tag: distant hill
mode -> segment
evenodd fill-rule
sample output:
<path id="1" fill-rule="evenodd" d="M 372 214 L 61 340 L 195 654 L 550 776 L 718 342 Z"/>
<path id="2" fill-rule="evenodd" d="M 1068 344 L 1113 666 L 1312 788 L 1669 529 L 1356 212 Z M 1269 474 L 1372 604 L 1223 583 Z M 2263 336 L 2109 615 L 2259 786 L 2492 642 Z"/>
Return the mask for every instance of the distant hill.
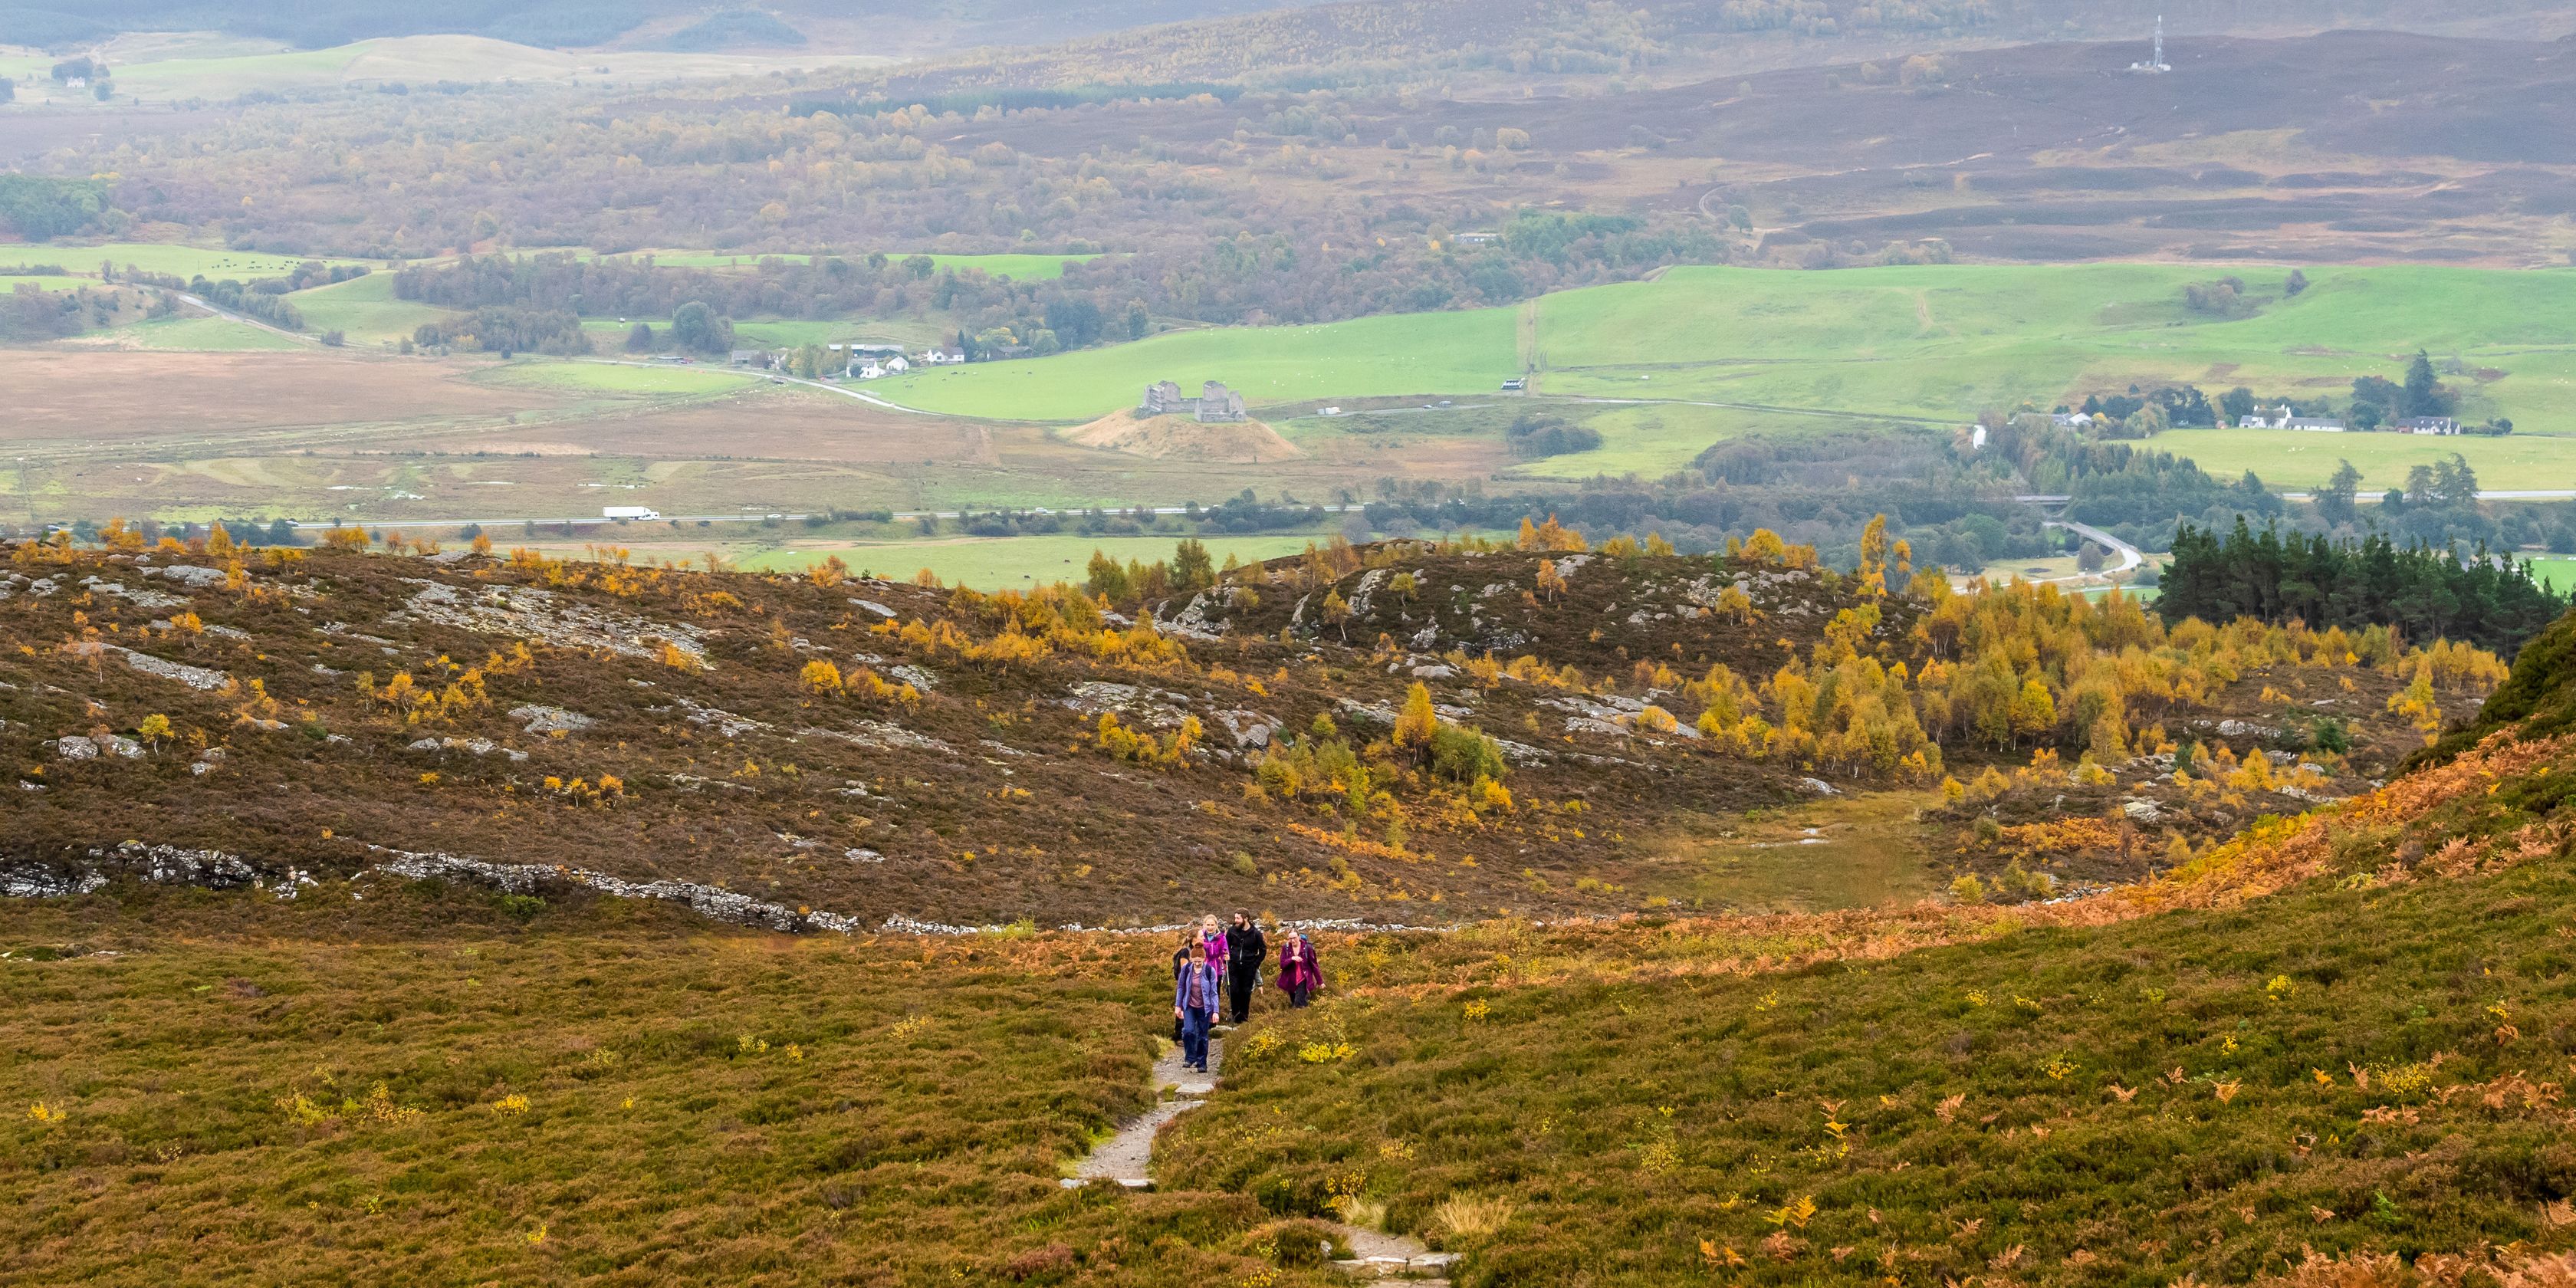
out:
<path id="1" fill-rule="evenodd" d="M 682 52 L 697 52 L 746 47 L 802 46 L 807 43 L 807 35 L 773 15 L 759 10 L 728 10 L 710 16 L 679 31 L 659 42 L 662 48 Z"/>
<path id="2" fill-rule="evenodd" d="M 1985 44 L 2040 39 L 2100 39 L 2141 33 L 2161 14 L 2177 33 L 2277 33 L 2351 27 L 2530 36 L 2535 20 L 2560 35 L 2571 24 L 2562 7 L 2525 0 L 2356 0 L 2280 0 L 2249 20 L 2242 6 L 2143 0 L 1931 0 L 1898 6 L 1867 0 L 1804 0 L 1800 3 L 1691 0 L 1637 11 L 1638 29 L 1679 49 L 1775 36 L 1798 46 L 1968 38 Z M 1599 19 L 1583 5 L 1554 0 L 1362 0 L 1326 5 L 1268 4 L 1248 0 L 1103 0 L 1071 6 L 1014 0 L 923 9 L 886 0 L 837 5 L 819 0 L 775 0 L 766 13 L 721 11 L 664 38 L 687 50 L 798 43 L 780 32 L 812 30 L 817 23 L 850 26 L 854 35 L 899 18 L 952 34 L 957 44 L 1034 44 L 1160 26 L 1145 45 L 1173 49 L 1222 47 L 1272 14 L 1304 9 L 1316 17 L 1301 21 L 1355 58 L 1384 58 L 1433 32 L 1498 47 Z M 211 30 L 321 47 L 381 36 L 449 33 L 476 34 L 554 48 L 594 45 L 706 11 L 693 0 L 451 0 L 431 5 L 359 0 L 326 6 L 283 6 L 252 0 L 36 0 L 32 4 L 0 6 L 0 43 L 61 47 L 102 40 L 122 32 Z M 1257 52 L 1235 39 L 1234 56 Z"/>
<path id="3" fill-rule="evenodd" d="M 684 12 L 692 6 L 678 0 L 448 0 L 430 6 L 386 0 L 351 0 L 327 6 L 282 6 L 247 0 L 113 0 L 76 6 L 57 0 L 39 0 L 31 6 L 0 6 L 0 43 L 58 47 L 102 40 L 123 32 L 207 30 L 279 40 L 312 49 L 375 37 L 426 34 L 479 34 L 526 44 L 554 47 L 593 45 L 611 40 L 661 12 Z"/>

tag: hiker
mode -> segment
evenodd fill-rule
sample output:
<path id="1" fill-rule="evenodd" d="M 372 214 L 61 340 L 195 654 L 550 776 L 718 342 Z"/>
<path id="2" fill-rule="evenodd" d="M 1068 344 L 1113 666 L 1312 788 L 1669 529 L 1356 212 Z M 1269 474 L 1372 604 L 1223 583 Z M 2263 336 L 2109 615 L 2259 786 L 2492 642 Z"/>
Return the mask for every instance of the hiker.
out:
<path id="1" fill-rule="evenodd" d="M 1257 987 L 1268 949 L 1267 941 L 1257 923 L 1245 912 L 1240 910 L 1234 914 L 1232 927 L 1226 932 L 1227 970 L 1226 977 L 1232 1024 L 1240 1026 L 1247 1021 L 1254 991 Z"/>
<path id="2" fill-rule="evenodd" d="M 1174 1006 L 1176 1020 L 1180 1025 L 1185 1066 L 1203 1073 L 1209 1071 L 1209 1031 L 1215 1016 L 1219 987 L 1216 971 L 1210 963 L 1206 943 L 1200 942 L 1191 947 L 1191 958 L 1176 978 Z"/>
<path id="3" fill-rule="evenodd" d="M 1199 940 L 1206 947 L 1208 960 L 1217 972 L 1222 983 L 1228 963 L 1227 939 L 1214 913 L 1204 914 L 1200 925 Z"/>
<path id="4" fill-rule="evenodd" d="M 1185 926 L 1181 931 L 1178 944 L 1171 961 L 1171 974 L 1177 986 L 1185 969 L 1190 961 L 1193 948 L 1198 942 L 1197 933 L 1193 928 Z M 1173 1026 L 1172 1039 L 1176 1045 L 1183 1041 L 1183 1026 L 1180 1018 L 1176 1015 Z"/>
<path id="5" fill-rule="evenodd" d="M 1314 948 L 1303 933 L 1282 929 L 1277 985 L 1288 995 L 1292 1008 L 1306 1008 L 1313 993 L 1321 987 L 1322 979 Z"/>

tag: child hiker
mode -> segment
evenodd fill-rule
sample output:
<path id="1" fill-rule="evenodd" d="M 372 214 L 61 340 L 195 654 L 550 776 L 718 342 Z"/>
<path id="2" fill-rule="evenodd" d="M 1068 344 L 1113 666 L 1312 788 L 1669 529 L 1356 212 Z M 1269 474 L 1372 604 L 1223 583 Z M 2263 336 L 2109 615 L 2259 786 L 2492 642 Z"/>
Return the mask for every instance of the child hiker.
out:
<path id="1" fill-rule="evenodd" d="M 1174 1010 L 1181 1027 L 1185 1067 L 1208 1073 L 1209 1031 L 1214 1019 L 1219 991 L 1217 973 L 1210 963 L 1206 944 L 1202 941 L 1192 945 L 1190 959 L 1178 976 L 1175 986 Z"/>

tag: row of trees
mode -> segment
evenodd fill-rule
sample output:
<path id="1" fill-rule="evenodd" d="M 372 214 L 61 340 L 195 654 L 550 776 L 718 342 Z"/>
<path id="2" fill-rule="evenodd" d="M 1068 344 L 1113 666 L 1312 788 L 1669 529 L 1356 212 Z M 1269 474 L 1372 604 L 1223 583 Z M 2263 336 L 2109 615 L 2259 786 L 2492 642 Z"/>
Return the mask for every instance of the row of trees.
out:
<path id="1" fill-rule="evenodd" d="M 469 318 L 419 325 L 411 338 L 415 345 L 425 348 L 453 347 L 506 354 L 529 352 L 575 357 L 593 352 L 593 346 L 578 317 L 568 311 L 502 307 L 477 309 Z"/>
<path id="2" fill-rule="evenodd" d="M 2186 525 L 2174 536 L 2172 560 L 2163 574 L 2157 611 L 2169 623 L 2192 617 L 2219 622 L 2244 617 L 2275 623 L 2297 620 L 2317 628 L 2387 626 L 2419 639 L 2449 637 L 2508 654 L 2565 612 L 2569 602 L 2534 580 L 2527 564 L 2488 554 L 2483 545 L 2465 559 L 2456 549 L 2418 544 L 2401 549 L 2383 535 L 2352 542 L 2267 528 L 2255 533 L 2241 518 L 2227 535 Z"/>

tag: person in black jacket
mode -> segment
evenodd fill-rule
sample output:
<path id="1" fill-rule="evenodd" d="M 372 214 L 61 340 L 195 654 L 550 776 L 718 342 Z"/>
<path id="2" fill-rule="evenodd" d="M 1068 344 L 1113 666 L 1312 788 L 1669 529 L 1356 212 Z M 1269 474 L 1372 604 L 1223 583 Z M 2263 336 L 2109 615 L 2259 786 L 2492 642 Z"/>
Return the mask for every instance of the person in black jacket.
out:
<path id="1" fill-rule="evenodd" d="M 1227 948 L 1227 978 L 1232 1024 L 1241 1025 L 1248 1019 L 1252 996 L 1267 958 L 1268 944 L 1257 923 L 1246 912 L 1238 911 L 1225 937 Z"/>

